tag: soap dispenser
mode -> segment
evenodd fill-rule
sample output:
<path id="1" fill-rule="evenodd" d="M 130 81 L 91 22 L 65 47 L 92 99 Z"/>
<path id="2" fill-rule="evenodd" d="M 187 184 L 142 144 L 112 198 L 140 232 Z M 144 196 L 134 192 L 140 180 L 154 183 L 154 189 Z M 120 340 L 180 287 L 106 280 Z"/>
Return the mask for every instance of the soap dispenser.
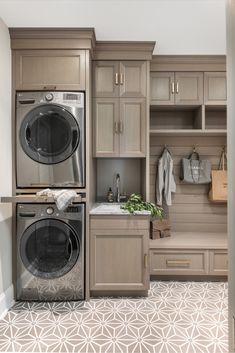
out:
<path id="1" fill-rule="evenodd" d="M 114 202 L 114 195 L 111 187 L 109 187 L 109 189 L 107 193 L 107 201 L 111 203 L 112 202 Z"/>

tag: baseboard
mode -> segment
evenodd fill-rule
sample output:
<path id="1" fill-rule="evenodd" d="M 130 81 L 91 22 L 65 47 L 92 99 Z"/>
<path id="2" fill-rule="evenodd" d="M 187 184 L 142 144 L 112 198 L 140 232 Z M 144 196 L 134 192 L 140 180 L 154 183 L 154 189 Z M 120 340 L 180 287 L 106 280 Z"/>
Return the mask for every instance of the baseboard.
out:
<path id="1" fill-rule="evenodd" d="M 1 319 L 5 316 L 7 312 L 13 305 L 15 301 L 14 300 L 14 292 L 13 285 L 11 285 L 5 292 L 0 295 L 0 319 Z"/>

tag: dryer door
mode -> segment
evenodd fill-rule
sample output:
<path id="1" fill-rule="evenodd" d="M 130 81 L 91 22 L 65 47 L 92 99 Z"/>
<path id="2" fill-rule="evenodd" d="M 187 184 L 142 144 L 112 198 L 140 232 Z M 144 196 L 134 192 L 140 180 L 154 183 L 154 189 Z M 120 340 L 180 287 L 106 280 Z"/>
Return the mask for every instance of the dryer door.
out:
<path id="1" fill-rule="evenodd" d="M 70 271 L 77 261 L 80 253 L 80 242 L 78 234 L 65 222 L 55 219 L 43 219 L 32 224 L 26 229 L 21 238 L 19 251 L 22 262 L 29 272 L 30 272 L 36 277 L 47 279 L 53 279 L 61 277 Z"/>
<path id="2" fill-rule="evenodd" d="M 47 164 L 54 164 L 62 162 L 68 158 L 73 154 L 79 143 L 80 139 L 80 131 L 77 122 L 72 114 L 62 106 L 55 104 L 41 104 L 27 113 L 21 125 L 19 133 L 19 137 L 21 145 L 25 153 L 36 162 Z"/>

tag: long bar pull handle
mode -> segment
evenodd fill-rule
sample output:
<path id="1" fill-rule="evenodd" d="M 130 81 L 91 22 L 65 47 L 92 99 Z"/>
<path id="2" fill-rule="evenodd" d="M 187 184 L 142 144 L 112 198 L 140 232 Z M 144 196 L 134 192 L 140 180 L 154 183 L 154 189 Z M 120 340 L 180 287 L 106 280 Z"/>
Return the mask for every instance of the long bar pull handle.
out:
<path id="1" fill-rule="evenodd" d="M 119 133 L 123 133 L 124 129 L 123 122 L 119 122 Z"/>
<path id="2" fill-rule="evenodd" d="M 115 73 L 115 85 L 118 85 L 119 83 L 119 74 L 117 73 Z"/>
<path id="3" fill-rule="evenodd" d="M 120 73 L 120 85 L 123 85 L 124 83 L 124 74 L 122 73 Z"/>
<path id="4" fill-rule="evenodd" d="M 118 122 L 115 122 L 114 125 L 115 133 L 118 134 L 119 133 L 119 129 Z"/>
<path id="5" fill-rule="evenodd" d="M 178 260 L 166 260 L 166 265 L 169 267 L 189 267 L 190 265 L 190 260 L 180 259 Z"/>
<path id="6" fill-rule="evenodd" d="M 179 83 L 177 81 L 176 86 L 176 92 L 178 95 L 179 91 Z"/>
<path id="7" fill-rule="evenodd" d="M 171 84 L 171 93 L 174 94 L 175 92 L 175 85 L 173 81 Z"/>
<path id="8" fill-rule="evenodd" d="M 144 254 L 144 268 L 147 268 L 148 266 L 148 255 L 146 254 Z"/>

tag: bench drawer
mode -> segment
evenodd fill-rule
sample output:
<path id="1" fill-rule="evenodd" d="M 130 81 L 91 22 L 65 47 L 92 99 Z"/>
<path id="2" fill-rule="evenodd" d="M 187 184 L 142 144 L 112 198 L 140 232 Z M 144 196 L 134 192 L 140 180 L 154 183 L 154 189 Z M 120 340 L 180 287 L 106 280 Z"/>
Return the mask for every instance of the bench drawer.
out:
<path id="1" fill-rule="evenodd" d="M 197 275 L 208 274 L 208 255 L 206 251 L 200 250 L 156 250 L 152 249 L 150 252 L 150 275 L 185 275 L 190 274 Z"/>
<path id="2" fill-rule="evenodd" d="M 212 275 L 222 275 L 226 276 L 228 273 L 228 255 L 226 250 L 212 250 L 214 251 L 210 251 L 209 258 L 209 274 Z"/>

